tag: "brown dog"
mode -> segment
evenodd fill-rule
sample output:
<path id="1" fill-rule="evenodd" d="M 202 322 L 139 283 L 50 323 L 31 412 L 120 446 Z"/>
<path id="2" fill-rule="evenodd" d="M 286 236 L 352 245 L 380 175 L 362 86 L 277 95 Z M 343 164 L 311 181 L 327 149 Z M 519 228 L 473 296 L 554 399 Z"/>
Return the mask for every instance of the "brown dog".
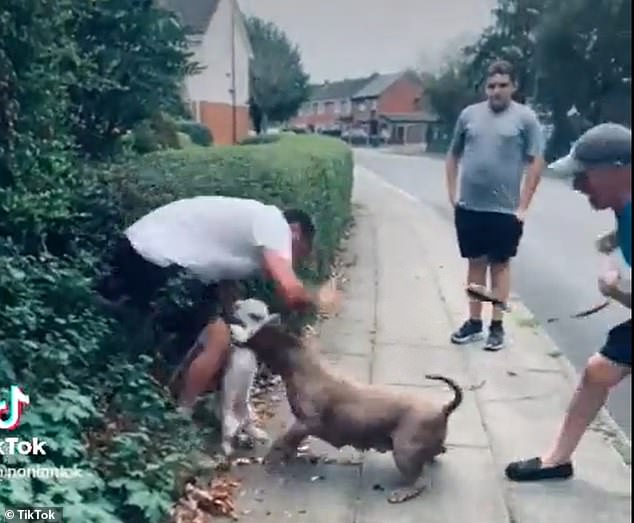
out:
<path id="1" fill-rule="evenodd" d="M 304 439 L 309 436 L 317 437 L 337 448 L 349 445 L 359 450 L 393 451 L 394 461 L 408 486 L 392 493 L 388 500 L 393 503 L 405 501 L 420 494 L 427 484 L 422 475 L 424 465 L 445 451 L 445 441 L 449 416 L 462 403 L 462 389 L 450 379 L 440 376 L 426 376 L 447 383 L 455 393 L 454 399 L 444 406 L 434 405 L 418 397 L 394 391 L 385 387 L 356 383 L 334 373 L 314 351 L 304 346 L 299 338 L 284 331 L 278 326 L 267 325 L 261 328 L 248 342 L 260 360 L 284 380 L 289 403 L 296 420 L 287 432 L 274 442 L 272 451 L 281 452 L 284 457 L 290 458 Z"/>

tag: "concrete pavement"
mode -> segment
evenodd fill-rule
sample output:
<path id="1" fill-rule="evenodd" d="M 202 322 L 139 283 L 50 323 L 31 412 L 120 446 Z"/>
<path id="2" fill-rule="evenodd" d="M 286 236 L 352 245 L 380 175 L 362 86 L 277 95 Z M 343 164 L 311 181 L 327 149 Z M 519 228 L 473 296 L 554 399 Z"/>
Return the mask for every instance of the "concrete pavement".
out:
<path id="1" fill-rule="evenodd" d="M 457 347 L 448 343 L 449 333 L 463 321 L 466 304 L 463 288 L 464 272 L 453 238 L 445 234 L 439 216 L 362 168 L 357 168 L 355 188 L 356 224 L 346 250 L 350 265 L 345 305 L 339 316 L 320 325 L 319 347 L 335 366 L 356 379 L 414 390 L 443 402 L 451 395 L 447 389 L 424 379 L 426 373 L 441 373 L 455 378 L 465 389 L 465 401 L 449 422 L 448 452 L 427 470 L 433 486 L 418 498 L 397 506 L 386 503 L 387 492 L 398 484 L 398 475 L 390 454 L 359 454 L 346 448 L 339 452 L 311 439 L 310 446 L 314 453 L 325 453 L 342 462 L 313 464 L 298 462 L 272 473 L 257 465 L 237 469 L 235 474 L 243 480 L 242 492 L 236 501 L 242 522 L 381 523 L 391 520 L 401 523 L 548 523 L 570 519 L 580 523 L 625 523 L 631 520 L 631 476 L 621 454 L 628 442 L 618 438 L 613 424 L 605 415 L 585 437 L 576 456 L 577 477 L 566 482 L 518 485 L 507 482 L 502 473 L 508 460 L 535 456 L 549 444 L 560 422 L 575 384 L 570 366 L 546 336 L 536 329 L 521 304 L 516 303 L 506 322 L 513 344 L 499 353 L 487 353 L 477 346 Z M 273 425 L 278 430 L 291 419 L 284 401 Z"/>

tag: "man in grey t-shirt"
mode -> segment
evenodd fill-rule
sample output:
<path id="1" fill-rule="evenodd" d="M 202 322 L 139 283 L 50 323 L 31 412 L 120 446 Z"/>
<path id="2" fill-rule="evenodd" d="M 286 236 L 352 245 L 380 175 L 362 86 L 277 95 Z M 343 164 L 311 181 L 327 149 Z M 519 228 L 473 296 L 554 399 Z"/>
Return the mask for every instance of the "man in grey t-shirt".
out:
<path id="1" fill-rule="evenodd" d="M 507 302 L 510 290 L 510 259 L 516 255 L 523 229 L 524 217 L 539 182 L 543 165 L 543 142 L 541 128 L 535 113 L 528 107 L 511 100 L 516 88 L 512 67 L 508 62 L 499 61 L 491 65 L 487 72 L 486 101 L 465 107 L 458 119 L 446 164 L 447 183 L 450 202 L 455 209 L 455 223 L 461 257 L 468 259 L 468 283 L 486 284 L 487 272 L 490 268 L 493 291 L 496 297 Z M 482 303 L 473 300 L 470 304 L 470 318 L 450 337 L 454 343 L 465 343 L 482 338 Z M 489 335 L 485 348 L 489 350 L 500 350 L 504 344 L 504 330 L 502 324 L 502 309 L 494 307 Z M 459 163 L 461 163 L 460 192 L 457 196 Z M 526 180 L 522 187 L 525 172 Z"/>

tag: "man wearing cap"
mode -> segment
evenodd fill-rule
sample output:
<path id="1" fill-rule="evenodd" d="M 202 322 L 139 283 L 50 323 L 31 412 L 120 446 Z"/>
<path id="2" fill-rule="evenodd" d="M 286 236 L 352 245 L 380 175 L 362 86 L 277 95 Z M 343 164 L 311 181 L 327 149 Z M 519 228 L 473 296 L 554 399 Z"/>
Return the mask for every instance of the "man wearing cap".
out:
<path id="1" fill-rule="evenodd" d="M 617 226 L 615 231 L 599 239 L 597 246 L 600 252 L 608 254 L 618 247 L 627 263 L 631 268 L 631 131 L 623 126 L 612 124 L 601 124 L 585 132 L 574 145 L 569 155 L 548 166 L 554 173 L 573 178 L 574 189 L 586 195 L 592 207 L 597 210 L 612 209 L 615 214 Z M 610 329 L 605 343 L 599 352 L 590 358 L 583 372 L 581 381 L 569 407 L 559 433 L 552 447 L 541 456 L 509 464 L 506 469 L 507 478 L 516 481 L 532 481 L 570 477 L 574 474 L 571 458 L 583 435 L 606 401 L 610 390 L 631 374 L 632 352 L 631 319 Z M 619 274 L 618 269 L 612 268 L 600 277 L 598 283 L 600 292 L 631 310 L 631 280 Z"/>

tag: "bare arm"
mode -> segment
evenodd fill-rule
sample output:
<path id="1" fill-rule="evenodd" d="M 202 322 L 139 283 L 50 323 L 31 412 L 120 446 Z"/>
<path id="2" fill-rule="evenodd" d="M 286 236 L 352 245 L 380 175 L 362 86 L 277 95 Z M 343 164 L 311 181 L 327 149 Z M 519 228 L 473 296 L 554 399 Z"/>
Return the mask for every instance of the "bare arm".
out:
<path id="1" fill-rule="evenodd" d="M 306 310 L 316 305 L 316 298 L 312 296 L 295 273 L 290 262 L 286 259 L 273 251 L 265 249 L 263 253 L 263 261 L 264 269 L 271 279 L 275 282 L 277 292 L 289 308 L 295 310 Z"/>
<path id="2" fill-rule="evenodd" d="M 529 209 L 530 204 L 540 182 L 545 162 L 541 156 L 536 156 L 529 165 L 527 171 L 520 198 L 519 211 L 524 212 Z"/>
<path id="3" fill-rule="evenodd" d="M 532 112 L 528 117 L 525 126 L 526 148 L 526 154 L 531 160 L 528 166 L 520 197 L 518 213 L 523 214 L 528 210 L 534 195 L 540 182 L 545 163 L 543 156 L 544 143 L 542 130 L 537 116 Z"/>
<path id="4" fill-rule="evenodd" d="M 449 201 L 452 206 L 456 206 L 457 196 L 458 160 L 458 158 L 451 151 L 447 156 L 445 164 L 446 177 L 446 181 Z"/>
<path id="5" fill-rule="evenodd" d="M 457 184 L 459 160 L 464 148 L 465 136 L 465 114 L 464 111 L 458 117 L 454 130 L 452 139 L 446 159 L 445 164 L 447 191 L 450 204 L 455 207 L 457 200 Z"/>

